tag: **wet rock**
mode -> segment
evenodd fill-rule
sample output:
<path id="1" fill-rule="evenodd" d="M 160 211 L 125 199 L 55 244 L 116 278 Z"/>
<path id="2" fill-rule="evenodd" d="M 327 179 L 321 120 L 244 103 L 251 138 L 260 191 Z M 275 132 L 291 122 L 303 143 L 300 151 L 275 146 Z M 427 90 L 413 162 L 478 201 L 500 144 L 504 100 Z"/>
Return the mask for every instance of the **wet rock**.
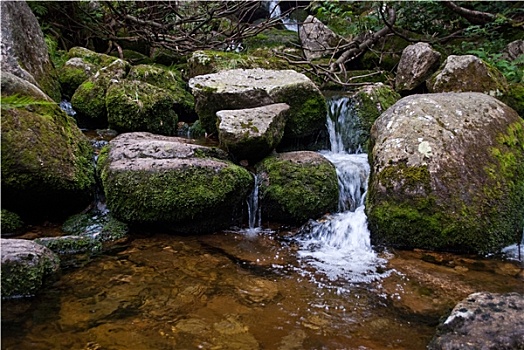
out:
<path id="1" fill-rule="evenodd" d="M 367 201 L 367 209 L 371 237 L 374 243 L 403 247 L 483 253 L 497 252 L 502 248 L 520 240 L 524 217 L 524 153 L 521 148 L 524 143 L 524 122 L 513 110 L 494 98 L 480 93 L 447 93 L 441 94 L 415 95 L 403 98 L 379 117 L 372 128 L 372 168 Z"/>
<path id="2" fill-rule="evenodd" d="M 517 293 L 500 294 L 482 292 L 472 294 L 455 306 L 450 315 L 439 327 L 435 337 L 428 346 L 429 350 L 450 349 L 472 349 L 501 350 L 520 349 L 524 348 L 524 321 L 522 314 L 524 307 L 524 296 Z"/>
<path id="3" fill-rule="evenodd" d="M 488 65 L 478 57 L 471 55 L 455 56 L 457 55 L 449 55 L 439 70 L 427 80 L 427 86 L 430 92 L 438 93 L 441 92 L 481 92 L 496 97 L 504 96 L 509 88 L 506 80 L 502 74 L 495 68 Z"/>
<path id="4" fill-rule="evenodd" d="M 237 293 L 244 302 L 248 304 L 254 304 L 263 305 L 268 303 L 272 301 L 277 297 L 279 293 L 278 284 L 269 280 L 260 278 L 249 278 L 240 280 L 236 287 Z"/>
<path id="5" fill-rule="evenodd" d="M 58 72 L 60 84 L 61 84 L 62 94 L 69 99 L 71 98 L 78 87 L 85 81 L 89 78 L 96 73 L 97 69 L 95 65 L 85 61 L 82 58 L 76 57 L 70 59 L 60 68 Z"/>
<path id="6" fill-rule="evenodd" d="M 325 158 L 318 153 L 307 151 L 283 153 L 266 158 L 256 165 L 257 172 L 263 179 L 260 188 L 260 200 L 262 211 L 262 216 L 277 222 L 293 224 L 302 224 L 310 218 L 317 218 L 328 212 L 332 212 L 336 210 L 338 202 L 338 182 L 335 167 Z"/>
<path id="7" fill-rule="evenodd" d="M 300 27 L 299 36 L 304 52 L 306 59 L 311 60 L 317 59 L 325 56 L 332 55 L 334 51 L 333 48 L 335 48 L 342 44 L 346 43 L 346 40 L 335 33 L 315 17 L 310 15 L 305 20 Z"/>
<path id="8" fill-rule="evenodd" d="M 19 214 L 25 220 L 29 215 L 33 218 L 55 215 L 69 215 L 73 212 L 85 208 L 92 197 L 92 190 L 95 182 L 91 148 L 89 142 L 79 129 L 74 119 L 70 117 L 55 103 L 34 85 L 11 74 L 2 72 L 2 119 L 1 123 L 2 143 L 2 158 L 1 162 L 2 182 L 2 206 Z"/>
<path id="9" fill-rule="evenodd" d="M 107 118 L 109 127 L 121 132 L 145 131 L 165 135 L 174 135 L 176 131 L 178 116 L 172 107 L 176 101 L 171 93 L 166 90 L 144 82 L 133 80 L 124 79 L 111 84 L 107 90 L 105 98 L 107 109 Z"/>
<path id="10" fill-rule="evenodd" d="M 97 71 L 96 73 L 78 87 L 71 99 L 71 103 L 74 109 L 77 113 L 77 117 L 80 123 L 91 128 L 106 128 L 108 123 L 107 118 L 106 97 L 106 93 L 110 85 L 113 83 L 119 82 L 124 79 L 131 66 L 127 62 L 117 59 L 115 61 Z"/>
<path id="11" fill-rule="evenodd" d="M 59 270 L 59 259 L 51 250 L 32 241 L 16 239 L 0 239 L 1 247 L 1 275 L 2 299 L 17 297 L 22 297 L 33 296 L 46 282 L 55 278 Z"/>
<path id="12" fill-rule="evenodd" d="M 194 97 L 186 89 L 187 85 L 182 79 L 178 71 L 157 66 L 147 65 L 138 65 L 132 67 L 126 79 L 133 80 L 138 80 L 155 86 L 170 92 L 174 100 L 172 107 L 181 121 L 192 122 L 197 118 L 196 113 L 194 110 Z"/>
<path id="13" fill-rule="evenodd" d="M 406 92 L 415 89 L 427 79 L 438 67 L 441 54 L 433 49 L 429 44 L 420 42 L 409 46 L 408 46 L 403 50 L 397 71 L 395 82 L 395 89 L 400 92 Z"/>
<path id="14" fill-rule="evenodd" d="M 207 133 L 217 132 L 217 121 L 216 112 L 221 110 L 253 108 L 276 103 L 285 103 L 290 106 L 289 115 L 285 128 L 284 137 L 295 138 L 313 135 L 324 127 L 326 111 L 325 100 L 320 91 L 311 80 L 304 75 L 292 70 L 238 69 L 234 69 L 212 74 L 197 76 L 189 80 L 189 85 L 195 97 L 196 103 L 195 107 L 200 120 Z"/>
<path id="15" fill-rule="evenodd" d="M 119 221 L 114 218 L 109 214 L 101 214 L 95 215 L 88 213 L 84 214 L 77 214 L 70 217 L 66 220 L 62 226 L 62 231 L 68 234 L 78 236 L 89 236 L 101 242 L 114 241 L 124 238 L 128 232 L 128 228 L 126 224 Z"/>
<path id="16" fill-rule="evenodd" d="M 240 207 L 244 204 L 245 199 L 252 187 L 253 177 L 247 170 L 227 161 L 227 155 L 223 150 L 186 143 L 187 140 L 174 137 L 168 137 L 146 133 L 129 133 L 120 135 L 111 141 L 108 147 L 103 150 L 98 160 L 108 207 L 114 217 L 126 223 L 156 225 L 164 227 L 176 232 L 214 232 L 222 228 L 227 228 L 241 217 Z"/>
<path id="17" fill-rule="evenodd" d="M 260 160 L 270 153 L 280 142 L 284 133 L 284 128 L 289 105 L 282 103 L 266 106 L 247 109 L 233 110 L 223 110 L 216 113 L 219 120 L 218 132 L 219 132 L 220 147 L 228 151 L 239 160 L 245 159 L 252 163 Z"/>
<path id="18" fill-rule="evenodd" d="M 39 238 L 35 239 L 35 243 L 37 243 L 48 248 L 52 251 L 58 254 L 64 255 L 65 254 L 75 254 L 88 252 L 91 253 L 95 253 L 101 251 L 103 245 L 97 240 L 92 237 L 86 236 L 76 236 L 66 235 L 68 236 L 53 237 L 49 237 Z"/>
<path id="19" fill-rule="evenodd" d="M 44 36 L 37 20 L 26 2 L 1 2 L 1 67 L 2 73 L 10 73 L 35 85 L 51 97 L 54 101 L 59 102 L 61 97 L 56 72 L 50 59 Z"/>

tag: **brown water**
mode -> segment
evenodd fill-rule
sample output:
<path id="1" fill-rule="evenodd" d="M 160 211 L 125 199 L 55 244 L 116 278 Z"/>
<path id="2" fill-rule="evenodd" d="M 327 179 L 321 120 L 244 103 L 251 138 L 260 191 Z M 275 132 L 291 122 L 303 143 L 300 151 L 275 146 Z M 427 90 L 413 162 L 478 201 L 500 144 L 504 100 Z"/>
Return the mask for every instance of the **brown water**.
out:
<path id="1" fill-rule="evenodd" d="M 444 317 L 454 304 L 472 292 L 481 291 L 502 292 L 523 291 L 523 272 L 518 264 L 506 261 L 424 252 L 392 252 L 383 255 L 388 261 L 386 269 L 391 271 L 388 277 L 367 284 L 352 284 L 345 281 L 326 281 L 311 268 L 299 265 L 294 245 L 281 237 L 287 233 L 261 234 L 251 237 L 239 232 L 223 232 L 211 235 L 186 237 L 163 235 L 135 236 L 122 246 L 91 259 L 84 266 L 66 269 L 59 281 L 31 300 L 4 301 L 2 305 L 2 349 L 105 349 L 359 349 L 424 349 L 432 337 L 440 317 Z"/>

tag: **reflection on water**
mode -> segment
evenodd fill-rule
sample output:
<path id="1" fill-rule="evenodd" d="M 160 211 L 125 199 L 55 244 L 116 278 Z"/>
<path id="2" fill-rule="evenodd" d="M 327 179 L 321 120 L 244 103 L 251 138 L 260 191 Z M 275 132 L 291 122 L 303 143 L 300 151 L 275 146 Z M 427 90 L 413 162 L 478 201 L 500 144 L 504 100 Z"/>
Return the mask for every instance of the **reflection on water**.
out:
<path id="1" fill-rule="evenodd" d="M 291 241 L 282 238 L 286 233 L 252 235 L 248 238 L 240 232 L 224 232 L 195 238 L 161 235 L 136 237 L 124 247 L 97 257 L 81 268 L 65 271 L 60 280 L 33 300 L 4 301 L 2 307 L 2 349 L 307 349 L 423 349 L 432 337 L 437 322 L 457 301 L 474 291 L 508 292 L 522 290 L 522 280 L 517 276 L 523 272 L 516 264 L 491 260 L 478 260 L 450 255 L 419 252 L 389 253 L 387 267 L 395 272 L 382 280 L 364 284 L 325 279 L 326 289 L 311 280 L 319 281 L 326 277 L 307 266 L 298 266 L 296 253 L 300 249 Z M 309 268 L 310 277 L 302 273 Z"/>

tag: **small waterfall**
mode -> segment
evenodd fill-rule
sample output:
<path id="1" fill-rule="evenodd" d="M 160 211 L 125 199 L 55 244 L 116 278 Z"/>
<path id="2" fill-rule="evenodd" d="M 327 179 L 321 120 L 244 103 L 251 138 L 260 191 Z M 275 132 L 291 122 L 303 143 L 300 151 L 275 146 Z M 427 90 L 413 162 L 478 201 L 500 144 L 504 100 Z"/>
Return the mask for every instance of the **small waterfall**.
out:
<path id="1" fill-rule="evenodd" d="M 282 17 L 281 11 L 278 0 L 272 0 L 268 2 L 268 11 L 270 15 L 270 18 L 281 18 L 281 20 L 286 29 L 292 31 L 298 32 L 298 24 L 295 20 L 291 19 L 287 16 Z"/>
<path id="2" fill-rule="evenodd" d="M 249 227 L 247 230 L 247 234 L 255 234 L 261 231 L 261 211 L 259 207 L 259 188 L 261 181 L 261 176 L 257 175 L 254 175 L 254 186 L 253 190 L 249 196 L 247 200 L 248 210 L 248 221 Z"/>
<path id="3" fill-rule="evenodd" d="M 327 119 L 327 125 L 331 142 L 331 151 L 324 151 L 320 153 L 335 165 L 338 177 L 339 187 L 339 213 L 328 216 L 318 221 L 312 220 L 302 228 L 298 240 L 300 248 L 298 252 L 300 259 L 308 265 L 327 276 L 330 281 L 335 281 L 339 279 L 355 283 L 372 281 L 380 277 L 379 269 L 385 261 L 377 256 L 371 246 L 364 205 L 368 179 L 370 169 L 367 154 L 361 152 L 361 147 L 358 142 L 361 131 L 354 127 L 359 124 L 358 119 L 351 106 L 351 101 L 344 97 L 329 101 L 329 111 Z"/>

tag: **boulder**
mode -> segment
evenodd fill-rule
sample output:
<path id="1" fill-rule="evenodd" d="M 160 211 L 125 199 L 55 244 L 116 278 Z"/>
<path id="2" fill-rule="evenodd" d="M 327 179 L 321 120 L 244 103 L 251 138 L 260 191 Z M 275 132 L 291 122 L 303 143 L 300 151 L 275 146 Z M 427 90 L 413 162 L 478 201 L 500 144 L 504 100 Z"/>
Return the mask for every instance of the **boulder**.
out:
<path id="1" fill-rule="evenodd" d="M 85 61 L 81 58 L 75 57 L 68 60 L 58 71 L 59 79 L 61 86 L 63 96 L 69 99 L 74 95 L 74 93 L 79 86 L 97 72 L 96 66 L 95 65 Z"/>
<path id="2" fill-rule="evenodd" d="M 115 61 L 97 71 L 96 73 L 78 87 L 71 99 L 71 103 L 74 109 L 77 113 L 77 117 L 80 123 L 87 127 L 94 128 L 106 128 L 108 123 L 107 119 L 106 98 L 106 94 L 107 90 L 112 83 L 121 81 L 127 74 L 130 68 L 130 64 L 117 58 Z"/>
<path id="3" fill-rule="evenodd" d="M 296 151 L 283 153 L 266 158 L 256 165 L 257 175 L 262 179 L 259 190 L 260 200 L 263 218 L 278 222 L 296 225 L 302 224 L 311 218 L 313 219 L 321 217 L 325 213 L 332 212 L 337 209 L 339 195 L 337 174 L 334 165 L 318 153 L 309 151 Z"/>
<path id="4" fill-rule="evenodd" d="M 103 54 L 81 47 L 74 47 L 69 50 L 67 54 L 68 58 L 79 58 L 83 61 L 96 67 L 95 72 L 103 68 L 108 66 L 117 60 L 118 58 Z"/>
<path id="5" fill-rule="evenodd" d="M 524 54 L 524 40 L 516 40 L 514 41 L 509 43 L 506 47 L 503 52 L 502 58 L 508 60 L 508 61 L 512 61 L 516 60 L 519 56 Z"/>
<path id="6" fill-rule="evenodd" d="M 49 56 L 48 50 L 41 30 L 38 21 L 25 1 L 1 1 L 1 42 L 0 46 L 1 50 L 1 67 L 2 73 L 10 73 L 37 86 L 54 100 L 58 102 L 61 98 L 60 87 L 57 79 L 57 75 Z"/>
<path id="7" fill-rule="evenodd" d="M 95 181 L 94 175 L 93 152 L 89 142 L 77 126 L 75 121 L 63 111 L 40 90 L 30 83 L 8 73 L 2 73 L 1 164 L 2 206 L 21 215 L 24 220 L 28 217 L 57 216 L 69 214 L 74 211 L 85 208 L 92 198 Z"/>
<path id="8" fill-rule="evenodd" d="M 403 50 L 397 71 L 395 82 L 395 89 L 400 92 L 408 92 L 416 88 L 423 83 L 438 68 L 441 54 L 433 49 L 429 44 L 420 42 L 409 46 L 408 46 Z"/>
<path id="9" fill-rule="evenodd" d="M 495 68 L 487 64 L 478 57 L 471 55 L 455 56 L 457 55 L 449 55 L 439 70 L 429 78 L 426 83 L 429 91 L 437 93 L 442 92 L 481 92 L 496 97 L 504 96 L 509 88 L 506 80 L 502 74 Z"/>
<path id="10" fill-rule="evenodd" d="M 304 52 L 305 58 L 309 61 L 333 54 L 335 48 L 342 44 L 347 43 L 344 38 L 340 37 L 314 16 L 309 15 L 299 28 L 299 36 Z"/>
<path id="11" fill-rule="evenodd" d="M 524 319 L 522 315 L 524 308 L 524 295 L 516 293 L 499 294 L 486 292 L 479 292 L 470 295 L 455 306 L 446 320 L 439 325 L 437 334 L 428 346 L 429 350 L 459 349 L 470 350 L 482 349 L 487 350 L 507 350 L 524 348 Z"/>
<path id="12" fill-rule="evenodd" d="M 144 82 L 133 80 L 124 79 L 117 82 L 111 83 L 107 90 L 105 98 L 107 113 L 107 120 L 110 128 L 121 132 L 144 131 L 165 135 L 174 135 L 176 132 L 178 117 L 173 108 L 175 101 L 174 97 L 169 91 Z"/>
<path id="13" fill-rule="evenodd" d="M 45 247 L 28 240 L 16 239 L 0 239 L 1 248 L 1 285 L 2 299 L 33 296 L 46 282 L 56 278 L 60 265 L 59 259 L 52 251 Z"/>
<path id="14" fill-rule="evenodd" d="M 258 162 L 276 148 L 283 136 L 286 118 L 286 114 L 289 109 L 288 105 L 284 103 L 279 103 L 255 108 L 235 110 L 225 110 L 217 112 L 217 116 L 219 120 L 218 134 L 220 143 L 220 147 L 224 149 L 234 156 L 238 160 L 247 160 L 250 162 Z"/>
<path id="15" fill-rule="evenodd" d="M 190 79 L 189 84 L 195 98 L 196 103 L 195 107 L 200 120 L 204 128 L 210 133 L 217 131 L 217 121 L 216 112 L 225 109 L 240 109 L 257 107 L 277 103 L 286 103 L 290 106 L 289 115 L 285 128 L 284 137 L 291 138 L 297 138 L 312 135 L 324 128 L 326 109 L 325 100 L 320 91 L 311 80 L 301 73 L 291 70 L 235 69 L 212 74 L 198 76 Z"/>
<path id="16" fill-rule="evenodd" d="M 439 94 L 415 95 L 403 98 L 381 115 L 373 125 L 371 137 L 372 143 L 370 184 L 367 197 L 367 211 L 371 237 L 374 243 L 397 247 L 482 253 L 497 252 L 502 248 L 520 240 L 524 223 L 524 122 L 515 111 L 494 98 L 480 93 L 443 93 Z"/>
<path id="17" fill-rule="evenodd" d="M 228 161 L 226 153 L 219 149 L 186 143 L 185 139 L 142 133 L 122 134 L 112 140 L 100 154 L 98 162 L 108 207 L 115 218 L 129 224 L 147 224 L 149 228 L 156 226 L 182 233 L 207 233 L 230 227 L 232 223 L 241 219 L 240 209 L 252 187 L 253 177 L 247 170 Z"/>
<path id="18" fill-rule="evenodd" d="M 178 71 L 158 66 L 146 65 L 137 65 L 132 67 L 126 79 L 133 80 L 139 80 L 166 90 L 170 92 L 174 101 L 173 108 L 181 121 L 190 122 L 196 120 L 196 114 L 194 110 L 194 98 L 189 91 L 186 90 L 187 84 L 182 79 Z"/>

